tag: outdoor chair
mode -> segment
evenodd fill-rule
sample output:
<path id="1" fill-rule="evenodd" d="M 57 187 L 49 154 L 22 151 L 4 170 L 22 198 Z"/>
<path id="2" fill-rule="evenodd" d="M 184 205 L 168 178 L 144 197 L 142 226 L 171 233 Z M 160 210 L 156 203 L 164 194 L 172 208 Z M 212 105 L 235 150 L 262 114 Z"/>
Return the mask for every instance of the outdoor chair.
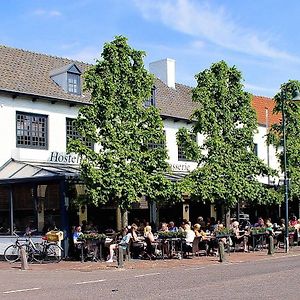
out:
<path id="1" fill-rule="evenodd" d="M 195 237 L 193 241 L 192 248 L 192 255 L 199 256 L 200 254 L 200 250 L 199 243 L 201 242 L 202 238 L 200 235 L 199 237 Z"/>

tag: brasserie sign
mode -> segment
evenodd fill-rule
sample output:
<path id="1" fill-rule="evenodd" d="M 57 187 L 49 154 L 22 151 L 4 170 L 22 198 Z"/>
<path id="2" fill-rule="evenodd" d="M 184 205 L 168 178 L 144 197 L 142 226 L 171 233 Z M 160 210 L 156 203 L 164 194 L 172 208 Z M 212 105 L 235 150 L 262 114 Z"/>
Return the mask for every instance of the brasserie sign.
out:
<path id="1" fill-rule="evenodd" d="M 191 170 L 191 166 L 187 164 L 180 164 L 172 163 L 174 164 L 170 164 L 172 171 L 177 172 L 175 171 L 188 172 Z"/>

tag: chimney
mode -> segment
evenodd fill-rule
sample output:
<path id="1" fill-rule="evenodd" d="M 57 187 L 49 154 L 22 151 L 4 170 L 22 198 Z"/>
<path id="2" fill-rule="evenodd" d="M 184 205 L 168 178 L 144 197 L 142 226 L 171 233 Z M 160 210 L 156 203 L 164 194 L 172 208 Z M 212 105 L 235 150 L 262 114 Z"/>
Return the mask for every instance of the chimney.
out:
<path id="1" fill-rule="evenodd" d="M 175 60 L 173 59 L 168 58 L 153 62 L 149 64 L 149 71 L 153 74 L 158 78 L 164 82 L 167 86 L 172 88 L 175 89 Z"/>

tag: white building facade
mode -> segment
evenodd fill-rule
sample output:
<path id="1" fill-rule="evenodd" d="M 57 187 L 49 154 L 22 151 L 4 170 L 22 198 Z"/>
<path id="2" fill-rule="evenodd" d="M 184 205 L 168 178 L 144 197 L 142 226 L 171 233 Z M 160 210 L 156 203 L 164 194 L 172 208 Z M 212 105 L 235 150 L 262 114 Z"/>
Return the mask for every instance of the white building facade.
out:
<path id="1" fill-rule="evenodd" d="M 80 105 L 89 105 L 89 96 L 82 94 L 82 76 L 88 65 L 75 61 L 2 46 L 0 46 L 0 135 L 2 141 L 0 151 L 0 237 L 10 240 L 12 230 L 24 231 L 26 226 L 34 226 L 40 232 L 46 229 L 46 225 L 54 223 L 62 229 L 67 237 L 71 223 L 75 225 L 76 220 L 70 220 L 69 212 L 71 208 L 70 199 L 74 193 L 81 194 L 83 190 L 79 178 L 78 160 L 76 155 L 66 155 L 67 137 L 74 137 L 75 133 L 71 121 L 76 118 Z M 154 104 L 160 109 L 166 135 L 166 144 L 169 156 L 169 162 L 175 174 L 183 175 L 195 168 L 196 163 L 184 159 L 176 142 L 176 134 L 179 128 L 184 127 L 191 128 L 192 124 L 189 118 L 195 107 L 191 100 L 191 88 L 177 83 L 175 79 L 175 60 L 167 59 L 150 64 L 150 69 L 157 77 L 155 84 L 156 91 Z M 278 168 L 278 162 L 273 148 L 267 149 L 265 142 L 265 136 L 271 121 L 266 126 L 265 119 L 261 117 L 259 131 L 255 136 L 254 142 L 258 145 L 258 156 L 268 162 L 270 166 Z M 88 211 L 85 207 L 81 207 L 76 211 L 77 223 L 88 218 Z M 264 97 L 263 101 L 273 105 L 273 100 Z M 74 184 L 73 189 L 69 189 L 68 184 L 71 180 Z M 197 140 L 200 145 L 203 137 L 197 135 Z M 263 183 L 268 183 L 269 178 L 262 178 Z M 184 212 L 188 218 L 188 212 L 185 208 Z M 259 96 L 256 100 L 260 103 Z"/>

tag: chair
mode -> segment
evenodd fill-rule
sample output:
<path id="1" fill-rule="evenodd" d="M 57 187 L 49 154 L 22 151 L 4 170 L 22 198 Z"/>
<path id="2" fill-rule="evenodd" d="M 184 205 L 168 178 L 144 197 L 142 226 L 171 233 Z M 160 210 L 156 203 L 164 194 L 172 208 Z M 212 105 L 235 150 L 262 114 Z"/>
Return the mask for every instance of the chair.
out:
<path id="1" fill-rule="evenodd" d="M 186 253 L 187 255 L 188 258 L 190 253 L 191 255 L 192 256 L 196 256 L 198 255 L 199 257 L 200 247 L 199 249 L 199 244 L 202 238 L 200 235 L 199 237 L 195 237 L 192 244 L 191 250 L 187 250 L 191 248 L 190 247 L 186 247 L 187 251 Z"/>
<path id="2" fill-rule="evenodd" d="M 132 239 L 130 239 L 128 244 L 127 245 L 126 249 L 123 251 L 123 253 L 125 260 L 129 261 L 131 258 L 131 253 L 132 243 Z"/>
<path id="3" fill-rule="evenodd" d="M 199 237 L 195 237 L 193 241 L 192 248 L 192 255 L 198 256 L 196 255 L 200 256 L 200 250 L 199 243 L 201 242 L 202 238 L 201 236 L 197 236 Z"/>
<path id="4" fill-rule="evenodd" d="M 145 241 L 146 245 L 144 253 L 144 258 L 152 260 L 150 259 L 156 259 L 155 250 L 156 247 L 155 244 L 151 243 L 150 239 L 147 237 L 146 236 Z"/>
<path id="5" fill-rule="evenodd" d="M 120 254 L 119 252 L 122 250 L 123 257 L 122 257 L 124 262 L 124 260 L 125 260 L 129 261 L 131 257 L 130 252 L 130 244 L 129 242 L 126 246 L 124 245 L 120 245 L 119 243 L 116 249 L 116 253 L 117 259 L 118 260 L 120 259 L 118 258 Z M 121 247 L 122 249 L 119 248 Z"/>

